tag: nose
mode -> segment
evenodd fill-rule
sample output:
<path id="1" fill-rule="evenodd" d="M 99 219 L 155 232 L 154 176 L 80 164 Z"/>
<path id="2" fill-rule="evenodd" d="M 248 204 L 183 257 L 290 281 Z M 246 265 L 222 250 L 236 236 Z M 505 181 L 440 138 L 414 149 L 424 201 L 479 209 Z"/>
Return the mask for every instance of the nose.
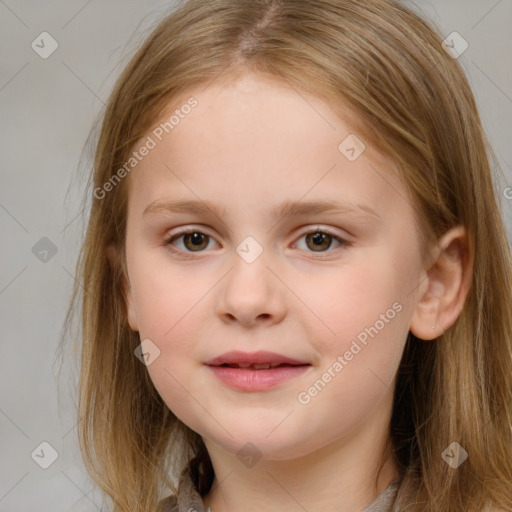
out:
<path id="1" fill-rule="evenodd" d="M 281 322 L 286 314 L 286 296 L 283 283 L 276 276 L 276 271 L 270 269 L 267 265 L 264 253 L 251 263 L 247 262 L 235 252 L 233 258 L 233 268 L 228 273 L 224 281 L 224 285 L 220 290 L 220 296 L 217 304 L 217 314 L 224 323 L 238 323 L 246 327 L 251 327 L 261 324 L 273 324 Z"/>

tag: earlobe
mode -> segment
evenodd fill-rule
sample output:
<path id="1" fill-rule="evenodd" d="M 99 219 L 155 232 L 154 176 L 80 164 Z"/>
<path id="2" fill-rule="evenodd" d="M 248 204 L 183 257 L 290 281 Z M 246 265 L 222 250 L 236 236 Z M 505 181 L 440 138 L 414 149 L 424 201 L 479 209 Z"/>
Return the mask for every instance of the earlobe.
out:
<path id="1" fill-rule="evenodd" d="M 438 246 L 438 256 L 435 261 L 426 272 L 426 282 L 421 288 L 421 295 L 414 311 L 410 326 L 410 330 L 415 337 L 425 340 L 433 340 L 441 335 L 456 322 L 462 311 L 471 285 L 473 262 L 473 247 L 465 229 L 460 225 L 448 231 L 440 240 Z"/>
<path id="2" fill-rule="evenodd" d="M 133 302 L 133 295 L 131 286 L 124 272 L 121 270 L 122 277 L 121 278 L 122 296 L 123 294 L 126 310 L 127 320 L 129 325 L 132 330 L 138 332 L 139 329 Z M 107 247 L 107 256 L 112 267 L 115 268 L 120 265 L 118 251 L 112 244 Z"/>

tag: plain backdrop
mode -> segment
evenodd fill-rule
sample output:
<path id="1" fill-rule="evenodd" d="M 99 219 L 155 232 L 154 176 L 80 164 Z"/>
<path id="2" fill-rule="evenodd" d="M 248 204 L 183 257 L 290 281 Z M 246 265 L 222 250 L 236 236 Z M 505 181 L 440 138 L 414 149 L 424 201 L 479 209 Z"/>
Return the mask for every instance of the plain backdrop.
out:
<path id="1" fill-rule="evenodd" d="M 114 82 L 128 58 L 154 23 L 172 8 L 173 3 L 160 0 L 51 0 L 47 2 L 0 0 L 0 66 L 1 170 L 0 211 L 1 233 L 0 302 L 2 339 L 0 413 L 1 464 L 0 471 L 0 512 L 51 512 L 99 510 L 99 495 L 85 471 L 78 450 L 72 381 L 76 369 L 70 360 L 61 381 L 60 403 L 57 396 L 58 370 L 55 354 L 74 277 L 74 270 L 84 219 L 81 213 L 82 196 L 85 185 L 79 162 L 89 131 L 100 114 Z M 512 76 L 511 72 L 512 36 L 512 0 L 417 0 L 415 5 L 438 26 L 444 37 L 457 31 L 470 45 L 459 58 L 472 84 L 483 122 L 505 175 L 499 182 L 500 198 L 509 236 L 512 232 L 512 202 L 504 192 L 512 183 Z M 57 44 L 57 48 L 47 59 L 40 56 Z M 54 462 L 46 469 L 40 466 L 50 462 Z"/>

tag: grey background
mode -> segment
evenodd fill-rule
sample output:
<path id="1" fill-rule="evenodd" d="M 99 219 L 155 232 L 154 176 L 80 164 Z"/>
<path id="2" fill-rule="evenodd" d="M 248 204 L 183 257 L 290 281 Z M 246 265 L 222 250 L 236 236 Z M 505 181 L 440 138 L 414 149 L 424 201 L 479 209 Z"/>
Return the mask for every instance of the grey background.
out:
<path id="1" fill-rule="evenodd" d="M 0 43 L 2 50 L 0 62 L 1 170 L 0 209 L 1 232 L 0 307 L 2 334 L 0 417 L 1 448 L 0 487 L 0 512 L 99 510 L 100 501 L 82 465 L 77 443 L 72 380 L 77 371 L 70 360 L 61 379 L 62 391 L 59 404 L 57 392 L 58 364 L 54 364 L 54 357 L 74 276 L 74 271 L 83 222 L 80 211 L 84 182 L 77 166 L 88 134 L 100 113 L 115 79 L 130 55 L 152 24 L 172 7 L 172 3 L 154 0 L 137 1 L 53 0 L 47 2 L 0 0 Z M 502 192 L 512 184 L 512 148 L 510 142 L 512 119 L 512 78 L 510 62 L 512 51 L 512 0 L 439 0 L 418 2 L 414 5 L 438 25 L 444 37 L 457 30 L 470 45 L 459 59 L 470 78 L 484 124 L 506 177 L 497 179 Z M 60 46 L 49 58 L 43 59 L 32 49 L 31 44 L 42 31 L 50 33 Z M 60 455 L 48 469 L 41 469 L 30 455 L 44 441 L 50 443 Z M 44 237 L 50 239 L 58 251 L 46 263 L 37 258 L 32 249 Z M 512 231 L 512 200 L 500 197 L 510 240 Z"/>

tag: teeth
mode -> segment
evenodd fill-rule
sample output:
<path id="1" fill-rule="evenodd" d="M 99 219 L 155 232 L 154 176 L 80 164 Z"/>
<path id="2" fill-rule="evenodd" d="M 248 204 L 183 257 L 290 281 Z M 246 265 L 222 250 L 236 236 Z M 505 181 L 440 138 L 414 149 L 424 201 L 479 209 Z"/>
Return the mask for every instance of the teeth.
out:
<path id="1" fill-rule="evenodd" d="M 269 369 L 271 365 L 268 363 L 262 363 L 260 364 L 253 364 L 252 367 L 256 369 Z"/>
<path id="2" fill-rule="evenodd" d="M 227 364 L 228 363 L 224 364 L 232 368 L 241 368 L 245 369 L 249 368 L 256 369 L 267 369 L 274 368 L 281 365 L 283 363 L 256 363 L 252 364 L 246 363 L 235 363 Z"/>

